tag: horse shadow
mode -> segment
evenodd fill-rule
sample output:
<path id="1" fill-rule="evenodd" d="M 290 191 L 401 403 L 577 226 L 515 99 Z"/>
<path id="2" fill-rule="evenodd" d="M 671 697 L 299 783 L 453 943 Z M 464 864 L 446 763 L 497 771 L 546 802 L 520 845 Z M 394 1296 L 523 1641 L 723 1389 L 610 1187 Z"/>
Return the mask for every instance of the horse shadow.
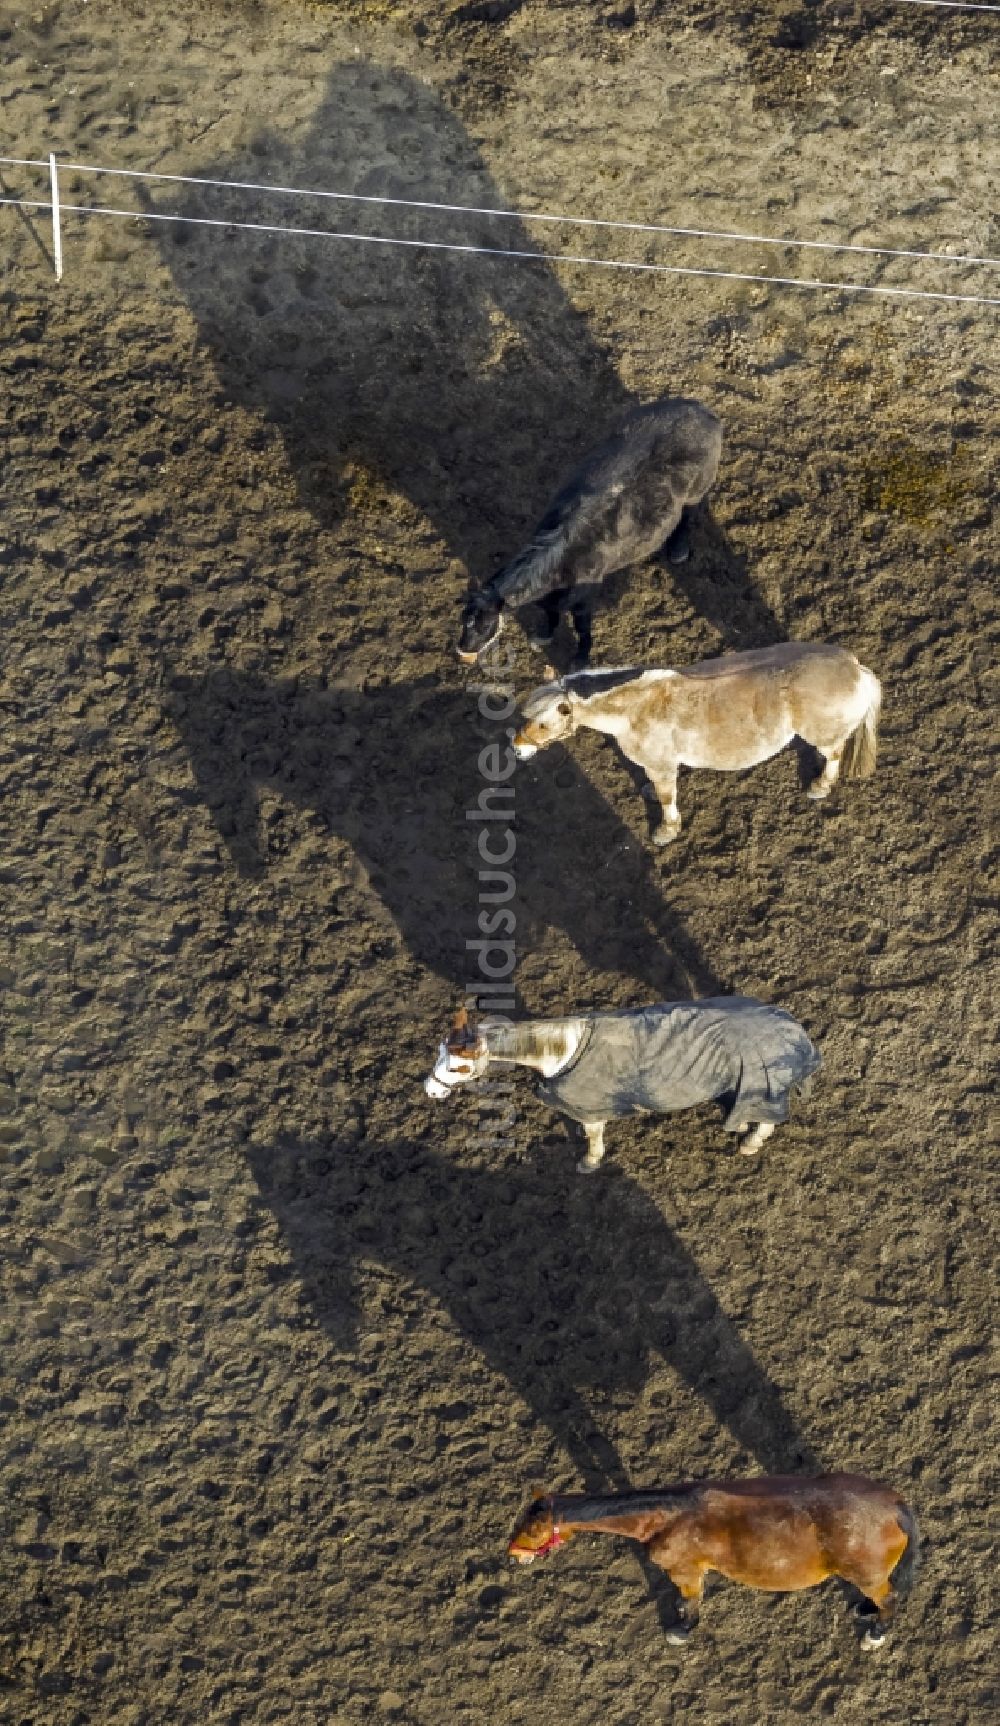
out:
<path id="1" fill-rule="evenodd" d="M 767 646 L 787 639 L 787 633 L 750 577 L 747 557 L 734 545 L 705 498 L 692 512 L 690 527 L 692 555 L 688 563 L 677 566 L 663 547 L 653 561 L 670 586 L 680 586 L 693 610 L 719 632 L 724 648 L 735 651 Z"/>
<path id="2" fill-rule="evenodd" d="M 584 1393 L 640 1395 L 655 1359 L 664 1361 L 709 1409 L 743 1453 L 770 1473 L 817 1468 L 778 1389 L 732 1323 L 686 1247 L 639 1186 L 618 1174 L 602 1180 L 598 1204 L 594 1185 L 568 1173 L 559 1159 L 544 1157 L 495 1169 L 466 1167 L 418 1142 L 317 1145 L 293 1141 L 248 1147 L 250 1165 L 263 1199 L 276 1217 L 314 1315 L 341 1350 L 350 1351 L 359 1332 L 360 1260 L 376 1263 L 441 1304 L 468 1345 L 481 1355 L 568 1455 L 590 1492 L 629 1486 L 629 1473 L 613 1441 L 599 1429 Z M 673 1586 L 648 1560 L 643 1566 L 664 1625 L 675 1620 Z"/>
<path id="3" fill-rule="evenodd" d="M 496 740 L 498 727 L 482 720 L 468 694 L 418 682 L 357 689 L 270 680 L 221 669 L 201 678 L 174 676 L 167 700 L 172 718 L 182 732 L 200 791 L 240 873 L 253 879 L 267 868 L 267 842 L 260 821 L 259 792 L 265 785 L 313 812 L 322 829 L 350 844 L 413 957 L 421 966 L 459 984 L 476 971 L 465 942 L 477 938 L 478 872 L 489 868 L 477 847 L 480 834 L 496 858 L 507 848 L 499 836 L 510 831 L 515 849 L 508 865 L 515 881 L 516 948 L 531 951 L 550 927 L 563 930 L 589 969 L 632 976 L 657 999 L 724 993 L 726 988 L 663 898 L 651 853 L 565 752 L 546 774 L 517 767 L 508 782 L 492 788 L 478 766 L 481 747 Z M 498 819 L 479 819 L 483 805 L 498 811 Z M 581 871 L 580 856 L 592 857 L 594 866 Z"/>
<path id="4" fill-rule="evenodd" d="M 480 150 L 437 92 L 401 70 L 356 59 L 329 67 L 322 98 L 312 111 L 251 132 L 232 154 L 197 168 L 200 177 L 228 183 L 140 193 L 150 211 L 212 221 L 251 222 L 346 232 L 354 238 L 331 240 L 156 222 L 156 239 L 217 369 L 224 398 L 261 413 L 280 430 L 302 503 L 322 525 L 337 523 L 349 512 L 352 488 L 371 479 L 415 505 L 453 559 L 478 578 L 494 573 L 520 546 L 567 475 L 637 402 L 548 263 L 420 250 L 420 241 L 534 252 L 567 249 L 568 242 L 513 215 Z M 700 609 L 719 571 L 729 596 L 752 608 L 758 646 L 783 634 L 738 556 L 700 532 L 692 559 L 669 576 Z M 326 188 L 358 198 L 413 200 L 499 212 L 496 216 L 248 190 L 231 182 Z M 725 645 L 747 644 L 723 616 Z M 669 388 L 683 395 L 686 381 L 678 377 Z"/>
<path id="5" fill-rule="evenodd" d="M 565 1451 L 590 1492 L 630 1486 L 629 1473 L 615 1444 L 596 1424 L 584 1394 L 640 1396 L 656 1358 L 669 1366 L 730 1433 L 741 1453 L 735 1472 L 754 1461 L 766 1472 L 816 1471 L 817 1465 L 777 1387 L 734 1326 L 686 1247 L 642 1188 L 617 1173 L 601 1179 L 601 1201 L 594 1203 L 594 1188 L 552 1155 L 493 1169 L 470 1169 L 420 1143 L 288 1144 L 249 1147 L 250 1168 L 265 1203 L 275 1216 L 314 1315 L 342 1351 L 352 1350 L 359 1328 L 359 1261 L 375 1262 L 441 1303 L 454 1325 Z M 675 1621 L 674 1590 L 655 1564 L 643 1565 L 664 1623 Z"/>

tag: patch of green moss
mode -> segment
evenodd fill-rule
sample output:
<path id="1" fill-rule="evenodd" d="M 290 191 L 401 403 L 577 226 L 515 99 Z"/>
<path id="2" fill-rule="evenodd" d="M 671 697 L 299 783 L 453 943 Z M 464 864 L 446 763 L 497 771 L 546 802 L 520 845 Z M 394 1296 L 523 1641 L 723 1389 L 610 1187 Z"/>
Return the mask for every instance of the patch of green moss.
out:
<path id="1" fill-rule="evenodd" d="M 961 455 L 948 456 L 926 451 L 912 445 L 898 447 L 887 456 L 870 464 L 865 473 L 862 488 L 862 504 L 867 509 L 897 515 L 912 523 L 924 525 L 937 516 L 954 512 L 973 489 L 971 476 Z"/>

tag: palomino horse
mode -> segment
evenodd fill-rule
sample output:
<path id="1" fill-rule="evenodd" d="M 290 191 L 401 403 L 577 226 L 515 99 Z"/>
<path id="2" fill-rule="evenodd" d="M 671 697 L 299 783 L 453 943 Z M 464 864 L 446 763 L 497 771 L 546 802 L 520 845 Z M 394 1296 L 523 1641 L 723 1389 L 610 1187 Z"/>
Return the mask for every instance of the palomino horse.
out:
<path id="1" fill-rule="evenodd" d="M 686 1483 L 663 1489 L 593 1497 L 582 1495 L 537 1495 L 517 1523 L 508 1545 L 509 1556 L 526 1564 L 561 1545 L 578 1532 L 608 1533 L 638 1540 L 652 1560 L 667 1572 L 682 1598 L 681 1622 L 666 1633 L 672 1642 L 683 1643 L 697 1625 L 705 1578 L 711 1570 L 751 1588 L 783 1592 L 811 1587 L 834 1575 L 857 1587 L 878 1610 L 862 1641 L 868 1649 L 883 1643 L 899 1598 L 910 1590 L 917 1556 L 917 1524 L 911 1509 L 895 1491 L 861 1476 L 839 1473 L 812 1477 L 782 1476 Z"/>
<path id="2" fill-rule="evenodd" d="M 458 1016 L 424 1088 L 429 1096 L 442 1100 L 457 1086 L 482 1078 L 492 1063 L 524 1065 L 543 1075 L 542 1099 L 584 1126 L 588 1147 L 578 1171 L 592 1173 L 603 1159 L 606 1120 L 632 1114 L 673 1112 L 715 1099 L 727 1103 L 726 1130 L 747 1134 L 738 1149 L 753 1155 L 788 1114 L 790 1093 L 820 1066 L 820 1056 L 797 1021 L 784 1011 L 745 997 L 722 997 L 561 1019 L 514 1022 L 486 1017 L 473 1027 L 464 1008 Z"/>
<path id="3" fill-rule="evenodd" d="M 742 770 L 772 757 L 798 736 L 825 756 L 825 766 L 807 790 L 812 799 L 826 798 L 838 778 L 863 778 L 874 772 L 881 693 L 880 681 L 850 653 L 836 646 L 810 643 L 785 643 L 758 650 L 727 655 L 679 669 L 628 668 L 570 675 L 535 689 L 522 704 L 523 723 L 512 746 L 523 761 L 550 744 L 569 737 L 581 726 L 614 736 L 626 756 L 647 772 L 649 793 L 660 802 L 662 819 L 652 838 L 661 846 L 676 838 L 682 825 L 677 805 L 678 767 Z"/>
<path id="4" fill-rule="evenodd" d="M 702 499 L 716 478 L 721 450 L 722 427 L 714 414 L 695 401 L 680 398 L 652 403 L 631 413 L 614 437 L 592 453 L 551 504 L 527 546 L 483 586 L 470 589 L 463 612 L 458 656 L 472 665 L 499 634 L 504 607 L 540 602 L 546 621 L 533 640 L 536 646 L 548 645 L 568 602 L 578 639 L 578 664 L 586 664 L 591 644 L 590 599 L 578 591 L 653 554 L 670 541 L 667 554 L 679 563 L 688 555 L 684 513 Z"/>

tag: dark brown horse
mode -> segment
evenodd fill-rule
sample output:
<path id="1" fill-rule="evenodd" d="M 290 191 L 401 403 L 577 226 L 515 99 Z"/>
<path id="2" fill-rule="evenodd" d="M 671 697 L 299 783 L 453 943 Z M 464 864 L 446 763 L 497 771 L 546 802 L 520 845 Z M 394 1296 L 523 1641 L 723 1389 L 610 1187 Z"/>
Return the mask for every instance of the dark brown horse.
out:
<path id="1" fill-rule="evenodd" d="M 458 654 L 465 663 L 474 663 L 498 637 L 505 609 L 540 602 L 545 619 L 532 636 L 534 646 L 548 647 L 563 610 L 569 608 L 578 638 L 577 665 L 586 665 L 591 648 L 591 603 L 605 578 L 666 548 L 670 561 L 683 562 L 688 554 L 687 518 L 717 477 L 723 429 L 715 414 L 696 401 L 676 397 L 633 409 L 614 436 L 594 451 L 554 499 L 527 546 L 481 587 L 472 585 L 464 608 Z"/>
<path id="2" fill-rule="evenodd" d="M 688 1483 L 645 1492 L 625 1492 L 603 1497 L 537 1494 L 517 1524 L 507 1547 L 511 1558 L 527 1564 L 582 1531 L 612 1533 L 639 1541 L 651 1559 L 666 1571 L 682 1596 L 681 1621 L 666 1633 L 672 1642 L 683 1643 L 697 1623 L 705 1577 L 712 1570 L 752 1588 L 785 1592 L 810 1587 L 836 1575 L 859 1589 L 878 1610 L 862 1641 L 869 1649 L 883 1642 L 899 1599 L 912 1584 L 917 1548 L 917 1525 L 912 1512 L 897 1492 L 863 1477 L 842 1473 L 810 1477 L 782 1476 Z"/>

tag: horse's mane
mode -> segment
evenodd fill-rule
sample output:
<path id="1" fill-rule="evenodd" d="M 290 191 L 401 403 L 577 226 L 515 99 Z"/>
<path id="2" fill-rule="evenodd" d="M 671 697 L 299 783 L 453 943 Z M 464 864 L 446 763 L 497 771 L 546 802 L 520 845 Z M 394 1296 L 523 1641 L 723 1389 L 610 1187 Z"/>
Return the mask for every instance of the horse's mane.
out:
<path id="1" fill-rule="evenodd" d="M 485 1015 L 477 1022 L 482 1033 L 492 1032 L 495 1042 L 495 1053 L 499 1054 L 517 1051 L 539 1057 L 561 1054 L 564 1050 L 567 1024 L 582 1015 L 571 1015 L 553 1024 L 544 1020 L 520 1020 L 510 1021 L 494 1016 Z"/>
<path id="2" fill-rule="evenodd" d="M 553 1511 L 558 1506 L 560 1514 L 575 1523 L 585 1523 L 665 1509 L 685 1509 L 702 1484 L 690 1481 L 663 1488 L 641 1491 L 625 1491 L 605 1496 L 573 1495 L 556 1495 L 553 1499 Z"/>
<path id="3" fill-rule="evenodd" d="M 646 667 L 623 667 L 571 673 L 562 680 L 563 687 L 584 700 L 589 700 L 594 696 L 606 693 L 620 686 L 642 678 L 646 673 Z"/>
<path id="4" fill-rule="evenodd" d="M 523 701 L 520 708 L 522 715 L 529 720 L 561 695 L 572 694 L 585 701 L 649 675 L 645 667 L 624 667 L 572 673 L 540 686 L 531 692 Z"/>

